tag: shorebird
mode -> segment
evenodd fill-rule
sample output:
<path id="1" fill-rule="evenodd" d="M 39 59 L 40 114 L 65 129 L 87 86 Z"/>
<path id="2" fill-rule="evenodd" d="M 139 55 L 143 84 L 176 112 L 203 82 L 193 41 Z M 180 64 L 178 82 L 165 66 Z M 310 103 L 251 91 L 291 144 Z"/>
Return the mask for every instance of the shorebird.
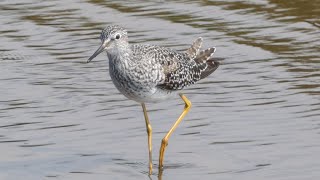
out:
<path id="1" fill-rule="evenodd" d="M 104 50 L 106 52 L 109 62 L 109 70 L 110 76 L 115 86 L 124 96 L 141 104 L 144 115 L 148 137 L 149 165 L 149 174 L 152 174 L 152 128 L 149 120 L 145 103 L 156 102 L 167 99 L 173 95 L 179 95 L 185 104 L 184 110 L 168 132 L 162 140 L 160 149 L 159 162 L 159 172 L 163 167 L 164 155 L 170 136 L 191 108 L 191 103 L 188 99 L 180 90 L 187 86 L 191 85 L 200 80 L 205 78 L 212 73 L 219 67 L 220 63 L 212 58 L 216 48 L 212 47 L 201 51 L 202 40 L 201 36 L 194 41 L 190 48 L 183 52 L 180 52 L 163 47 L 153 45 L 129 44 L 127 30 L 117 25 L 111 25 L 102 30 L 100 38 L 102 42 L 100 46 L 88 60 L 88 63 Z"/>

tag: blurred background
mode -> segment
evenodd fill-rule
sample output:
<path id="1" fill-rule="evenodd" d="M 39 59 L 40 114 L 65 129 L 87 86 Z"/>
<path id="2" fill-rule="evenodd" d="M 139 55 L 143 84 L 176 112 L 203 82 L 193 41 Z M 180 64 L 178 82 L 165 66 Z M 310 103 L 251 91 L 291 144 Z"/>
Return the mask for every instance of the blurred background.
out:
<path id="1" fill-rule="evenodd" d="M 155 44 L 178 50 L 186 50 L 198 36 L 204 37 L 204 47 L 217 47 L 215 57 L 224 58 L 224 63 L 213 75 L 183 91 L 193 103 L 192 109 L 170 139 L 165 158 L 165 170 L 161 179 L 207 180 L 218 179 L 279 179 L 314 180 L 320 178 L 320 23 L 320 0 L 299 0 L 291 1 L 269 0 L 161 1 L 115 1 L 89 0 L 54 0 L 50 1 L 28 0 L 1 0 L 0 6 L 0 179 L 140 179 L 158 179 L 157 170 L 148 178 L 148 162 L 147 137 L 143 115 L 140 105 L 127 99 L 116 90 L 108 73 L 108 61 L 105 54 L 101 54 L 89 64 L 85 62 L 100 45 L 99 34 L 106 25 L 117 24 L 129 29 L 129 42 Z M 183 102 L 178 97 L 164 102 L 147 105 L 154 133 L 153 140 L 153 160 L 157 168 L 159 148 L 161 140 L 183 109 Z"/>

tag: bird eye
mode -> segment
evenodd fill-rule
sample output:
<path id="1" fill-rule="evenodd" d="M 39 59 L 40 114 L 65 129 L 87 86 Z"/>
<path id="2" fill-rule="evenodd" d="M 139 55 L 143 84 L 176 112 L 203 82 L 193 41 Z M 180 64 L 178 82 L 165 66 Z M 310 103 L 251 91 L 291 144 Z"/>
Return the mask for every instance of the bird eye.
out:
<path id="1" fill-rule="evenodd" d="M 120 39 L 121 35 L 120 37 L 120 34 L 117 34 L 115 38 L 118 39 Z"/>

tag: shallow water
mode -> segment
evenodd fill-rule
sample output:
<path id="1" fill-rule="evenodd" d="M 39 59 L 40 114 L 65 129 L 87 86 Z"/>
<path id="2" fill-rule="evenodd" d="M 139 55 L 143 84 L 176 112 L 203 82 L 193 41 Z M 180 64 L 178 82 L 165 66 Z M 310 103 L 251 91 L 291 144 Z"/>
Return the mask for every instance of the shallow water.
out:
<path id="1" fill-rule="evenodd" d="M 165 169 L 161 178 L 165 180 L 172 179 L 282 179 L 320 179 L 320 173 L 320 28 L 320 2 L 316 0 L 304 1 L 300 0 L 292 1 L 258 0 L 253 2 L 241 0 L 217 1 L 125 1 L 107 2 L 99 0 L 75 1 L 50 1 L 22 0 L 0 2 L 0 133 L 0 179 L 149 179 L 148 172 L 147 138 L 143 116 L 140 105 L 125 98 L 114 87 L 108 74 L 108 64 L 105 55 L 100 55 L 89 64 L 84 63 L 99 45 L 99 34 L 102 28 L 110 24 L 121 25 L 129 29 L 130 42 L 156 44 L 180 50 L 185 50 L 196 37 L 203 36 L 205 47 L 216 46 L 216 57 L 224 58 L 224 63 L 213 75 L 184 91 L 193 103 L 192 109 L 170 139 L 165 158 Z M 153 140 L 154 149 L 153 158 L 156 167 L 160 142 L 162 138 L 183 109 L 183 102 L 177 97 L 170 101 L 147 105 L 154 133 Z M 156 168 L 150 177 L 158 180 Z"/>

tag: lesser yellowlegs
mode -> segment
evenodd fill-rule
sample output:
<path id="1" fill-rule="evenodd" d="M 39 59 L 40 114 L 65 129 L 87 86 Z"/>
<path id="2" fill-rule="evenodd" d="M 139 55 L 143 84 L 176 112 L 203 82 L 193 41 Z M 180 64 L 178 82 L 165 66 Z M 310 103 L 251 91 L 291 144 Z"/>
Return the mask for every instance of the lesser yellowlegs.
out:
<path id="1" fill-rule="evenodd" d="M 170 137 L 172 133 L 188 112 L 191 107 L 191 102 L 179 90 L 196 82 L 206 77 L 215 71 L 219 66 L 219 62 L 214 60 L 212 57 L 216 49 L 214 47 L 204 50 L 200 50 L 202 43 L 202 38 L 196 39 L 188 50 L 184 52 L 178 52 L 167 48 L 151 45 L 129 44 L 127 31 L 123 28 L 119 26 L 113 25 L 103 29 L 100 37 L 102 44 L 90 58 L 86 61 L 89 62 L 99 54 L 106 50 L 109 61 L 109 73 L 114 84 L 119 91 L 128 98 L 141 104 L 145 119 L 148 137 L 149 159 L 149 173 L 152 173 L 152 130 L 145 104 L 147 102 L 157 102 L 168 98 L 172 94 L 179 94 L 185 104 L 184 109 L 182 113 L 162 140 L 159 158 L 159 171 L 163 166 L 164 153 Z"/>

